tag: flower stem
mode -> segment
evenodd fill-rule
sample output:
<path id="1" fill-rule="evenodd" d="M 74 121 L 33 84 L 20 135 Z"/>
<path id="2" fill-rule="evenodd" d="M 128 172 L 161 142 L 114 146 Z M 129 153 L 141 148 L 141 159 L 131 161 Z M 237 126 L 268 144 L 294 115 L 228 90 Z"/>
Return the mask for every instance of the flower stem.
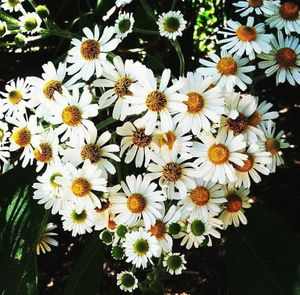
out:
<path id="1" fill-rule="evenodd" d="M 179 60 L 180 64 L 180 68 L 179 72 L 180 76 L 183 76 L 185 72 L 185 60 L 180 46 L 177 40 L 171 40 L 171 43 L 175 50 L 176 50 Z"/>
<path id="2" fill-rule="evenodd" d="M 115 122 L 116 120 L 111 117 L 108 118 L 96 125 L 97 130 L 100 130 L 105 128 L 106 127 L 107 127 Z"/>
<path id="3" fill-rule="evenodd" d="M 177 0 L 173 0 L 171 8 L 171 11 L 175 9 Z"/>
<path id="4" fill-rule="evenodd" d="M 159 32 L 157 31 L 147 30 L 145 29 L 135 28 L 134 27 L 133 32 L 136 33 L 151 35 L 159 35 Z"/>
<path id="5" fill-rule="evenodd" d="M 144 10 L 145 10 L 146 14 L 156 22 L 156 14 L 155 16 L 154 12 L 147 2 L 146 0 L 139 0 L 141 4 L 142 5 Z"/>

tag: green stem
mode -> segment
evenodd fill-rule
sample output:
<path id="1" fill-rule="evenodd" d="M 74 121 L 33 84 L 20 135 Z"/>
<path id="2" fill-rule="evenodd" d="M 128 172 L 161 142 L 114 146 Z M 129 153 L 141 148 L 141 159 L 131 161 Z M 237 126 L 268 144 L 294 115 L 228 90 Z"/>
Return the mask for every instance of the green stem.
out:
<path id="1" fill-rule="evenodd" d="M 180 68 L 179 72 L 180 76 L 183 76 L 185 72 L 185 60 L 180 46 L 177 40 L 171 40 L 171 43 L 174 48 L 175 49 L 179 59 L 180 64 Z"/>
<path id="2" fill-rule="evenodd" d="M 155 16 L 154 12 L 147 2 L 146 0 L 139 0 L 141 4 L 142 5 L 144 10 L 145 10 L 146 14 L 156 22 L 157 18 L 156 20 L 156 14 Z"/>
<path id="3" fill-rule="evenodd" d="M 105 120 L 96 125 L 97 130 L 100 130 L 114 123 L 117 120 L 115 120 L 111 117 L 110 117 Z"/>
<path id="4" fill-rule="evenodd" d="M 36 9 L 37 5 L 34 0 L 28 0 L 28 1 L 34 9 L 35 7 Z"/>
<path id="5" fill-rule="evenodd" d="M 173 0 L 171 8 L 171 11 L 175 9 L 177 0 Z"/>
<path id="6" fill-rule="evenodd" d="M 159 32 L 157 31 L 148 30 L 144 29 L 137 28 L 133 28 L 133 32 L 136 33 L 144 34 L 149 35 L 159 35 Z"/>

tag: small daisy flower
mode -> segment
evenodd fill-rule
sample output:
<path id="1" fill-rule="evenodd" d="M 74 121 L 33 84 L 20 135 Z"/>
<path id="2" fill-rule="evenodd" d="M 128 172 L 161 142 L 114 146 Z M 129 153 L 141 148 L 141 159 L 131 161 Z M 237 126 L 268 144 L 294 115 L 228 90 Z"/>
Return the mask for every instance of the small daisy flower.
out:
<path id="1" fill-rule="evenodd" d="M 125 239 L 123 246 L 125 250 L 125 254 L 127 258 L 126 261 L 127 263 L 131 263 L 138 268 L 143 267 L 141 268 L 146 268 L 149 260 L 152 264 L 151 257 L 158 257 L 159 250 L 159 246 L 155 238 L 151 234 L 140 227 L 138 231 L 133 231 L 126 234 Z"/>
<path id="2" fill-rule="evenodd" d="M 171 274 L 172 275 L 179 275 L 183 272 L 182 271 L 186 269 L 186 263 L 185 257 L 183 254 L 177 253 L 173 253 L 169 252 L 164 258 L 163 262 L 163 266 L 166 268 L 167 272 Z"/>
<path id="3" fill-rule="evenodd" d="M 273 10 L 280 6 L 280 0 L 271 0 L 273 1 L 265 0 L 248 0 L 244 1 L 238 1 L 237 3 L 233 3 L 234 6 L 238 8 L 234 11 L 241 14 L 239 15 L 242 17 L 244 17 L 254 12 L 255 14 L 260 15 L 269 16 L 273 14 Z"/>
<path id="4" fill-rule="evenodd" d="M 50 122 L 55 125 L 60 125 L 55 130 L 58 135 L 63 134 L 59 141 L 64 142 L 69 139 L 71 145 L 82 144 L 84 143 L 84 140 L 89 138 L 89 130 L 95 128 L 94 124 L 89 118 L 97 116 L 98 112 L 98 108 L 96 104 L 92 104 L 92 95 L 86 88 L 80 96 L 78 88 L 76 88 L 70 93 L 64 89 L 63 96 L 59 92 L 55 92 L 54 96 L 57 102 L 56 106 L 52 110 L 52 117 L 50 118 Z"/>
<path id="5" fill-rule="evenodd" d="M 170 11 L 166 13 L 162 13 L 158 18 L 157 24 L 159 28 L 160 35 L 168 38 L 174 40 L 179 36 L 182 36 L 182 32 L 185 30 L 187 22 L 183 17 L 182 13 L 179 11 Z"/>
<path id="6" fill-rule="evenodd" d="M 213 84 L 228 91 L 232 91 L 235 85 L 236 85 L 243 91 L 247 89 L 247 84 L 252 84 L 252 79 L 248 76 L 246 74 L 254 71 L 256 67 L 252 65 L 248 65 L 250 59 L 246 58 L 240 58 L 236 53 L 233 55 L 229 54 L 225 51 L 221 51 L 221 58 L 212 52 L 208 53 L 209 58 L 213 61 L 208 61 L 200 58 L 200 63 L 206 67 L 201 67 L 197 69 L 198 73 L 204 76 L 211 76 Z"/>
<path id="7" fill-rule="evenodd" d="M 157 81 L 152 71 L 148 69 L 140 69 L 138 80 L 138 82 L 131 85 L 128 89 L 134 94 L 126 98 L 130 104 L 128 107 L 128 115 L 136 114 L 140 114 L 147 111 L 139 121 L 146 126 L 145 131 L 145 135 L 150 135 L 154 130 L 158 121 L 158 117 L 160 118 L 162 131 L 169 131 L 172 127 L 173 122 L 171 116 L 171 112 L 174 113 L 182 112 L 187 110 L 187 106 L 184 104 L 184 100 L 188 98 L 186 95 L 176 92 L 183 87 L 184 81 L 176 81 L 172 86 L 168 87 L 171 76 L 171 72 L 168 68 L 164 70 L 158 88 L 157 85 Z"/>
<path id="8" fill-rule="evenodd" d="M 272 14 L 266 21 L 267 24 L 269 24 L 271 28 L 277 28 L 277 30 L 280 30 L 284 29 L 286 34 L 288 35 L 293 32 L 300 34 L 300 19 L 299 4 L 298 4 L 294 1 L 286 1 L 281 4 L 281 6 L 276 6 L 272 8 L 273 13 Z"/>
<path id="9" fill-rule="evenodd" d="M 129 4 L 134 0 L 116 0 L 116 6 L 119 7 L 123 7 L 128 4 Z"/>
<path id="10" fill-rule="evenodd" d="M 31 13 L 26 13 L 22 15 L 19 19 L 20 24 L 21 32 L 32 34 L 39 32 L 42 21 L 38 14 L 34 12 L 29 12 Z"/>
<path id="11" fill-rule="evenodd" d="M 1 0 L 1 8 L 7 11 L 11 12 L 16 11 L 16 12 L 21 10 L 21 11 L 23 10 L 22 3 L 25 0 Z"/>
<path id="12" fill-rule="evenodd" d="M 138 281 L 137 279 L 132 272 L 126 271 L 122 271 L 121 273 L 117 274 L 117 284 L 122 291 L 127 292 L 131 292 L 137 288 L 138 286 Z"/>
<path id="13" fill-rule="evenodd" d="M 0 92 L 1 96 L 0 101 L 0 105 L 1 113 L 6 113 L 6 117 L 14 117 L 19 114 L 23 116 L 26 112 L 26 108 L 28 108 L 28 100 L 30 97 L 30 86 L 27 79 L 17 78 L 17 80 L 9 82 L 5 87 L 6 92 Z"/>
<path id="14" fill-rule="evenodd" d="M 242 166 L 244 162 L 243 161 L 247 159 L 247 155 L 241 152 L 246 146 L 246 143 L 242 134 L 236 136 L 221 129 L 216 135 L 216 137 L 209 133 L 203 133 L 199 135 L 199 139 L 204 143 L 195 143 L 195 146 L 192 152 L 194 156 L 200 157 L 195 162 L 200 164 L 198 171 L 197 177 L 202 177 L 204 181 L 211 181 L 215 183 L 225 184 L 236 180 L 236 173 L 232 163 Z"/>
<path id="15" fill-rule="evenodd" d="M 261 129 L 264 133 L 264 137 L 262 141 L 263 142 L 259 142 L 260 146 L 260 148 L 264 151 L 271 153 L 272 162 L 267 165 L 267 167 L 273 174 L 276 170 L 276 166 L 284 165 L 284 161 L 282 157 L 282 153 L 281 149 L 289 148 L 289 144 L 285 142 L 285 138 L 284 131 L 280 131 L 275 137 L 276 125 L 273 121 L 269 121 L 265 124 L 261 125 Z"/>
<path id="16" fill-rule="evenodd" d="M 56 225 L 52 223 L 48 223 L 43 230 L 39 239 L 36 246 L 36 251 L 37 255 L 40 255 L 41 251 L 44 255 L 47 252 L 51 252 L 51 246 L 55 247 L 58 246 L 58 242 L 52 237 L 57 235 L 58 234 L 52 231 L 57 228 L 57 225 Z"/>
<path id="17" fill-rule="evenodd" d="M 130 163 L 135 159 L 135 167 L 141 167 L 144 161 L 144 166 L 147 167 L 149 163 L 152 156 L 151 153 L 152 150 L 158 152 L 159 148 L 153 139 L 153 134 L 145 135 L 145 126 L 139 124 L 135 121 L 135 123 L 127 122 L 121 127 L 117 127 L 116 131 L 118 135 L 123 137 L 120 144 L 121 148 L 120 155 L 121 158 L 124 153 L 128 148 L 125 159 L 125 163 Z"/>
<path id="18" fill-rule="evenodd" d="M 255 53 L 259 54 L 263 52 L 264 53 L 269 53 L 272 48 L 269 44 L 273 37 L 273 34 L 265 34 L 265 27 L 263 23 L 260 23 L 254 26 L 254 17 L 248 17 L 246 25 L 242 25 L 242 24 L 236 21 L 230 20 L 227 21 L 227 31 L 220 31 L 219 33 L 229 37 L 218 42 L 222 44 L 222 50 L 229 50 L 230 55 L 236 51 L 238 56 L 242 56 L 245 52 L 251 61 L 255 58 Z"/>
<path id="19" fill-rule="evenodd" d="M 7 23 L 3 21 L 0 21 L 0 38 L 4 37 L 8 32 L 7 25 Z"/>
<path id="20" fill-rule="evenodd" d="M 201 218 L 204 220 L 208 220 L 209 213 L 216 215 L 221 211 L 220 206 L 227 201 L 224 197 L 225 194 L 222 188 L 219 184 L 215 184 L 208 181 L 204 181 L 200 178 L 195 179 L 195 184 L 189 191 L 187 196 L 181 200 L 180 200 L 178 204 L 181 208 L 182 214 L 184 218 L 190 217 Z"/>
<path id="21" fill-rule="evenodd" d="M 292 36 L 288 36 L 284 39 L 282 32 L 278 30 L 278 41 L 275 37 L 271 42 L 272 48 L 271 52 L 267 54 L 265 53 L 260 54 L 258 57 L 264 60 L 258 64 L 259 68 L 266 69 L 265 72 L 266 76 L 268 77 L 276 73 L 276 84 L 283 83 L 287 80 L 291 85 L 295 86 L 296 83 L 300 85 L 300 50 L 299 39 Z"/>
<path id="22" fill-rule="evenodd" d="M 10 130 L 9 132 L 8 124 L 4 122 L 0 121 L 0 146 L 2 146 L 6 144 L 7 143 L 8 143 L 9 138 L 11 134 Z"/>
<path id="23" fill-rule="evenodd" d="M 113 38 L 115 31 L 114 27 L 105 27 L 101 37 L 100 36 L 99 27 L 96 25 L 93 33 L 89 28 L 85 27 L 83 30 L 85 36 L 80 40 L 76 39 L 72 39 L 71 43 L 74 47 L 68 52 L 67 63 L 71 64 L 68 68 L 68 74 L 72 76 L 76 73 L 73 80 L 81 78 L 86 81 L 92 77 L 94 73 L 96 73 L 96 77 L 100 77 L 103 73 L 103 69 L 107 69 L 112 68 L 106 58 L 107 54 L 115 49 L 121 40 L 117 38 Z"/>
<path id="24" fill-rule="evenodd" d="M 147 178 L 140 175 L 136 176 L 132 175 L 126 177 L 126 183 L 122 181 L 121 185 L 124 192 L 123 196 L 111 196 L 109 201 L 113 203 L 112 207 L 112 211 L 116 214 L 115 221 L 118 224 L 124 224 L 130 226 L 134 226 L 138 221 L 143 220 L 146 228 L 149 229 L 156 221 L 156 219 L 160 219 L 162 217 L 160 209 L 163 207 L 162 203 L 165 199 L 165 197 L 160 190 L 156 190 L 157 184 L 153 183 Z"/>
<path id="25" fill-rule="evenodd" d="M 114 26 L 116 34 L 117 37 L 122 39 L 126 37 L 131 33 L 133 29 L 133 25 L 135 21 L 132 13 L 121 13 L 118 18 L 115 22 L 115 26 Z"/>
<path id="26" fill-rule="evenodd" d="M 226 193 L 226 197 L 227 201 L 225 204 L 224 209 L 219 217 L 223 222 L 224 229 L 227 229 L 228 226 L 234 224 L 235 228 L 236 227 L 240 226 L 240 222 L 245 225 L 247 224 L 247 219 L 244 213 L 244 209 L 250 208 L 251 206 L 248 195 L 249 195 L 249 189 L 242 188 L 236 189 L 232 186 L 225 187 L 224 185 L 224 189 Z"/>
<path id="27" fill-rule="evenodd" d="M 101 202 L 99 197 L 94 192 L 106 192 L 107 190 L 106 186 L 107 180 L 101 177 L 102 171 L 100 170 L 88 160 L 85 161 L 81 169 L 77 169 L 70 163 L 65 164 L 66 173 L 62 176 L 56 177 L 56 182 L 63 186 L 64 194 L 68 199 L 72 200 L 76 206 L 76 212 L 79 213 L 85 209 L 92 210 L 96 207 L 101 208 Z"/>
<path id="28" fill-rule="evenodd" d="M 187 108 L 182 110 L 174 116 L 174 122 L 178 122 L 178 127 L 182 129 L 185 133 L 191 130 L 195 136 L 203 130 L 210 131 L 212 123 L 219 123 L 220 119 L 220 114 L 224 113 L 224 100 L 221 96 L 221 90 L 217 87 L 211 88 L 211 78 L 203 79 L 200 73 L 193 73 L 189 72 L 186 77 L 180 79 L 184 86 L 179 90 L 179 92 L 186 95 L 186 100 L 183 101 Z"/>

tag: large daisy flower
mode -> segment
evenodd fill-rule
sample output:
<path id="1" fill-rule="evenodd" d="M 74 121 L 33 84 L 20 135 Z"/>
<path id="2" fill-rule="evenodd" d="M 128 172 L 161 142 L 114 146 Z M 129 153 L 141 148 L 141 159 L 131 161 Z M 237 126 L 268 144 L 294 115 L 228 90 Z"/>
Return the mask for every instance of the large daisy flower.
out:
<path id="1" fill-rule="evenodd" d="M 254 12 L 255 14 L 260 15 L 269 16 L 273 14 L 273 10 L 280 6 L 280 0 L 271 0 L 273 1 L 265 0 L 245 0 L 243 1 L 238 1 L 232 4 L 236 7 L 237 7 L 236 11 L 238 14 L 239 12 L 241 17 L 244 17 Z"/>
<path id="2" fill-rule="evenodd" d="M 116 48 L 120 41 L 120 39 L 116 38 L 112 38 L 115 32 L 114 27 L 105 27 L 101 37 L 100 36 L 99 27 L 96 25 L 93 33 L 89 28 L 85 27 L 83 31 L 85 35 L 82 40 L 74 39 L 73 38 L 71 42 L 74 47 L 68 51 L 68 56 L 66 61 L 71 64 L 68 68 L 68 74 L 73 75 L 77 73 L 74 78 L 80 79 L 81 78 L 86 81 L 90 79 L 95 72 L 97 77 L 99 77 L 103 74 L 103 69 L 107 69 L 111 67 L 109 63 L 106 58 L 108 53 L 112 51 Z"/>
<path id="3" fill-rule="evenodd" d="M 22 3 L 25 0 L 1 0 L 1 8 L 5 10 L 10 12 L 23 10 Z"/>

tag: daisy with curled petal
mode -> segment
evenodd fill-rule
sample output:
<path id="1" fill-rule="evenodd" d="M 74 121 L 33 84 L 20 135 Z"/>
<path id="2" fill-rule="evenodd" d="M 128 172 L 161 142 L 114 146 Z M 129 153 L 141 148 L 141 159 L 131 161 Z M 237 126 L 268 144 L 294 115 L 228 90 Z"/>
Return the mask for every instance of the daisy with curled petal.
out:
<path id="1" fill-rule="evenodd" d="M 225 194 L 222 188 L 219 184 L 215 184 L 209 181 L 204 181 L 200 178 L 195 179 L 195 184 L 188 192 L 187 196 L 178 202 L 178 205 L 183 207 L 180 208 L 183 218 L 191 217 L 200 218 L 204 220 L 208 219 L 209 214 L 217 215 L 221 210 L 220 206 L 227 201 L 224 197 Z"/>
<path id="2" fill-rule="evenodd" d="M 269 16 L 273 14 L 273 10 L 280 6 L 280 0 L 271 0 L 273 1 L 265 0 L 244 0 L 242 1 L 238 1 L 232 4 L 239 9 L 234 10 L 236 11 L 235 12 L 240 13 L 240 17 L 244 17 L 254 12 L 255 14 L 260 15 Z"/>
<path id="3" fill-rule="evenodd" d="M 117 274 L 117 284 L 122 291 L 127 292 L 131 292 L 137 288 L 138 288 L 138 281 L 134 274 L 132 272 L 126 271 L 122 271 L 121 273 Z"/>
<path id="4" fill-rule="evenodd" d="M 183 109 L 174 116 L 174 122 L 178 123 L 178 127 L 187 132 L 191 130 L 194 135 L 199 133 L 203 130 L 210 131 L 212 123 L 219 123 L 220 119 L 220 115 L 224 112 L 224 100 L 221 95 L 221 90 L 217 87 L 211 88 L 211 78 L 203 79 L 200 73 L 194 73 L 188 72 L 186 77 L 179 78 L 183 84 L 183 87 L 178 91 L 181 93 L 186 95 L 186 98 L 183 102 L 187 108 Z"/>
<path id="5" fill-rule="evenodd" d="M 177 36 L 182 36 L 182 32 L 185 30 L 187 22 L 183 17 L 183 14 L 179 11 L 170 11 L 166 13 L 162 13 L 158 18 L 157 24 L 159 27 L 159 31 L 161 36 L 167 37 L 169 39 L 176 40 Z"/>
<path id="6" fill-rule="evenodd" d="M 89 129 L 89 137 L 86 139 L 84 144 L 79 146 L 72 146 L 67 148 L 60 153 L 63 154 L 63 162 L 70 162 L 76 166 L 80 165 L 84 160 L 89 159 L 94 166 L 95 164 L 99 170 L 100 168 L 103 172 L 103 176 L 107 179 L 108 174 L 115 174 L 116 170 L 113 164 L 108 160 L 110 159 L 119 162 L 120 158 L 113 153 L 119 152 L 119 146 L 115 144 L 107 144 L 111 138 L 111 134 L 109 131 L 105 131 L 98 139 L 97 131 L 96 127 L 94 127 Z"/>
<path id="7" fill-rule="evenodd" d="M 25 0 L 1 0 L 1 8 L 7 11 L 11 12 L 16 11 L 16 12 L 21 10 L 21 11 L 23 10 L 22 3 Z"/>
<path id="8" fill-rule="evenodd" d="M 6 84 L 5 88 L 6 92 L 0 92 L 1 96 L 0 101 L 0 107 L 1 111 L 0 116 L 1 118 L 1 113 L 6 114 L 7 117 L 14 117 L 18 114 L 23 115 L 26 113 L 26 108 L 29 108 L 28 101 L 30 97 L 30 86 L 27 78 L 23 79 L 18 77 L 16 81 L 12 81 Z"/>
<path id="9" fill-rule="evenodd" d="M 37 33 L 39 32 L 41 28 L 40 28 L 42 21 L 38 14 L 34 12 L 28 12 L 30 13 L 26 13 L 19 17 L 19 24 L 21 31 L 22 32 L 32 34 Z"/>
<path id="10" fill-rule="evenodd" d="M 134 94 L 126 98 L 130 104 L 128 107 L 128 115 L 136 114 L 140 114 L 146 111 L 146 113 L 138 120 L 145 125 L 145 134 L 150 135 L 154 130 L 157 124 L 159 118 L 160 118 L 161 126 L 163 131 L 169 131 L 172 127 L 173 122 L 172 120 L 171 113 L 179 113 L 187 110 L 187 106 L 183 103 L 187 98 L 187 95 L 176 92 L 183 87 L 184 83 L 183 81 L 177 81 L 172 86 L 168 87 L 171 76 L 171 72 L 168 68 L 164 70 L 158 88 L 157 81 L 152 71 L 153 70 L 140 68 L 138 82 L 131 85 L 128 89 Z"/>
<path id="11" fill-rule="evenodd" d="M 112 210 L 116 215 L 115 219 L 114 219 L 117 224 L 124 224 L 129 226 L 133 226 L 142 219 L 144 222 L 146 228 L 149 229 L 156 221 L 156 219 L 160 219 L 162 216 L 160 210 L 163 206 L 162 204 L 165 199 L 165 197 L 160 190 L 156 190 L 157 188 L 157 184 L 151 182 L 149 178 L 139 175 L 136 177 L 133 175 L 126 177 L 126 183 L 122 181 L 121 184 L 124 193 L 123 197 L 119 196 L 111 196 L 109 201 L 113 203 Z"/>
<path id="12" fill-rule="evenodd" d="M 126 262 L 131 263 L 138 268 L 143 267 L 141 268 L 146 268 L 149 260 L 152 264 L 151 257 L 159 257 L 159 246 L 155 238 L 151 234 L 141 227 L 140 227 L 138 231 L 133 231 L 126 234 L 123 246 L 125 248 Z"/>
<path id="13" fill-rule="evenodd" d="M 243 165 L 241 166 L 234 164 L 235 169 L 237 178 L 235 182 L 235 187 L 240 187 L 242 186 L 246 188 L 250 188 L 251 182 L 251 178 L 255 183 L 259 183 L 261 180 L 259 173 L 265 175 L 269 175 L 270 171 L 266 166 L 266 165 L 271 163 L 271 153 L 269 152 L 262 151 L 259 149 L 259 145 L 255 144 L 251 144 L 245 153 L 248 155 L 248 159 L 243 161 Z"/>
<path id="14" fill-rule="evenodd" d="M 84 140 L 89 138 L 89 130 L 95 127 L 93 122 L 89 118 L 97 116 L 98 112 L 98 108 L 96 104 L 92 104 L 92 94 L 86 89 L 84 89 L 83 93 L 80 95 L 78 88 L 74 88 L 70 94 L 67 90 L 63 90 L 63 95 L 58 92 L 55 92 L 54 95 L 56 102 L 55 106 L 51 109 L 52 115 L 49 121 L 55 125 L 59 125 L 56 129 L 57 136 L 63 134 L 59 141 L 64 142 L 69 139 L 71 145 L 82 144 L 84 143 Z"/>
<path id="15" fill-rule="evenodd" d="M 182 273 L 182 271 L 186 269 L 185 264 L 188 262 L 186 262 L 184 254 L 177 253 L 173 253 L 169 252 L 164 258 L 163 262 L 163 266 L 166 268 L 167 272 L 171 274 L 172 275 L 178 275 Z"/>
<path id="16" fill-rule="evenodd" d="M 264 137 L 260 143 L 259 141 L 260 148 L 264 151 L 271 153 L 271 159 L 272 159 L 271 163 L 267 164 L 267 168 L 269 169 L 272 174 L 276 171 L 276 166 L 284 165 L 284 161 L 282 157 L 282 153 L 281 149 L 289 148 L 289 144 L 285 142 L 285 138 L 284 131 L 280 131 L 275 137 L 276 125 L 276 124 L 270 120 L 260 126 L 264 134 Z"/>
<path id="17" fill-rule="evenodd" d="M 116 34 L 117 37 L 122 39 L 126 37 L 131 33 L 133 29 L 133 25 L 135 21 L 132 13 L 125 13 L 127 12 L 120 14 L 118 18 L 115 22 L 115 26 L 114 26 Z"/>
<path id="18" fill-rule="evenodd" d="M 59 235 L 56 233 L 52 231 L 57 228 L 57 225 L 56 225 L 51 222 L 52 223 L 48 223 L 43 230 L 39 239 L 36 245 L 36 251 L 37 255 L 40 255 L 41 251 L 44 255 L 47 252 L 51 252 L 51 246 L 55 247 L 58 246 L 58 242 L 52 237 Z"/>
<path id="19" fill-rule="evenodd" d="M 281 30 L 284 28 L 286 34 L 288 35 L 293 32 L 300 33 L 300 17 L 299 4 L 294 1 L 285 1 L 280 5 L 282 6 L 276 6 L 272 8 L 273 13 L 271 15 L 266 21 L 266 23 L 270 25 L 271 28 L 278 28 L 276 29 Z"/>
<path id="20" fill-rule="evenodd" d="M 82 167 L 78 169 L 70 163 L 65 164 L 66 173 L 64 175 L 56 177 L 55 181 L 59 184 L 63 186 L 63 194 L 69 199 L 76 205 L 76 213 L 80 213 L 84 209 L 90 210 L 94 210 L 95 207 L 101 208 L 102 207 L 100 199 L 95 193 L 98 192 L 106 192 L 107 190 L 106 183 L 107 185 L 107 180 L 101 177 L 103 172 L 99 169 L 88 160 L 85 160 Z"/>
<path id="21" fill-rule="evenodd" d="M 236 189 L 231 185 L 229 186 L 224 186 L 224 190 L 226 193 L 226 197 L 227 201 L 224 206 L 223 210 L 219 217 L 223 222 L 224 229 L 227 229 L 228 226 L 234 224 L 235 228 L 236 227 L 240 226 L 240 222 L 245 225 L 247 224 L 247 219 L 244 213 L 244 209 L 250 208 L 251 206 L 248 195 L 249 195 L 249 189 L 242 188 Z"/>
<path id="22" fill-rule="evenodd" d="M 118 7 L 122 7 L 126 5 L 131 3 L 133 0 L 116 0 L 116 6 Z"/>
<path id="23" fill-rule="evenodd" d="M 243 165 L 243 161 L 247 159 L 247 155 L 241 152 L 246 147 L 246 143 L 242 134 L 236 136 L 221 129 L 215 136 L 209 133 L 201 133 L 198 137 L 204 143 L 195 143 L 194 149 L 192 151 L 193 155 L 199 157 L 196 161 L 199 166 L 197 177 L 202 177 L 204 181 L 211 181 L 215 183 L 225 184 L 236 180 L 236 173 L 233 166 L 233 163 L 241 166 Z"/>
<path id="24" fill-rule="evenodd" d="M 144 166 L 147 167 L 150 161 L 151 157 L 151 151 L 159 152 L 159 148 L 153 139 L 153 134 L 147 135 L 145 133 L 145 126 L 139 124 L 135 121 L 134 123 L 128 122 L 124 123 L 124 125 L 120 127 L 117 127 L 116 131 L 118 135 L 122 136 L 121 145 L 120 156 L 121 158 L 124 153 L 128 148 L 125 159 L 125 163 L 131 163 L 135 157 L 135 163 L 136 167 L 141 167 L 144 161 Z"/>
<path id="25" fill-rule="evenodd" d="M 276 84 L 283 83 L 287 80 L 293 87 L 296 83 L 300 85 L 300 50 L 299 39 L 292 36 L 288 36 L 284 39 L 282 32 L 278 30 L 278 40 L 275 38 L 271 41 L 272 49 L 268 54 L 264 53 L 257 56 L 264 60 L 258 64 L 259 68 L 266 69 L 265 73 L 267 77 L 272 75 L 276 73 Z"/>
<path id="26" fill-rule="evenodd" d="M 269 44 L 273 37 L 273 34 L 265 34 L 265 27 L 263 23 L 260 23 L 254 26 L 254 17 L 248 17 L 246 25 L 242 25 L 242 24 L 236 21 L 230 20 L 227 21 L 227 31 L 220 31 L 219 33 L 229 37 L 218 42 L 222 44 L 222 50 L 229 50 L 229 54 L 236 52 L 238 56 L 242 56 L 245 52 L 251 61 L 255 58 L 255 53 L 259 54 L 263 52 L 268 53 L 272 48 Z"/>
<path id="27" fill-rule="evenodd" d="M 72 39 L 71 43 L 74 47 L 69 50 L 67 60 L 66 58 L 67 63 L 71 64 L 68 68 L 68 74 L 72 76 L 77 73 L 73 79 L 75 80 L 81 78 L 86 81 L 90 79 L 95 73 L 97 78 L 102 75 L 104 69 L 108 69 L 112 67 L 107 60 L 107 54 L 112 51 L 119 45 L 120 39 L 116 38 L 113 38 L 115 31 L 114 27 L 105 27 L 103 31 L 101 38 L 100 36 L 99 27 L 96 25 L 93 32 L 88 28 L 86 26 L 83 30 L 85 36 L 80 40 L 76 39 Z"/>
<path id="28" fill-rule="evenodd" d="M 246 74 L 254 71 L 256 67 L 252 65 L 248 65 L 250 59 L 246 58 L 241 58 L 235 53 L 234 55 L 230 54 L 223 50 L 222 49 L 220 57 L 211 51 L 208 55 L 212 61 L 208 61 L 200 58 L 200 63 L 206 67 L 201 67 L 197 69 L 198 73 L 204 76 L 211 76 L 213 84 L 228 91 L 232 91 L 236 84 L 241 90 L 246 90 L 247 86 L 246 84 L 252 84 L 252 79 L 248 76 Z"/>

